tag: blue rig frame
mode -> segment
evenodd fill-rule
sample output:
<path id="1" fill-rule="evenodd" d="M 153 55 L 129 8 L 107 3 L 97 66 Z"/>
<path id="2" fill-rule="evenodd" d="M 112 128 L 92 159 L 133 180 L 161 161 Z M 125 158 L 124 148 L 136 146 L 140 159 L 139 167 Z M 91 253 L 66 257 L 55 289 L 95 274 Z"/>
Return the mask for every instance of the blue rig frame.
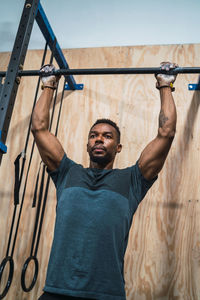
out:
<path id="1" fill-rule="evenodd" d="M 35 19 L 49 47 L 54 54 L 54 57 L 60 69 L 68 69 L 69 66 L 58 43 L 55 35 L 52 29 L 45 13 L 41 5 L 40 0 L 25 0 L 25 2 L 20 22 L 16 36 L 5 78 L 3 85 L 2 82 L 2 76 L 0 79 L 0 165 L 2 158 L 3 154 L 7 152 L 7 148 L 5 144 L 14 106 L 20 79 L 17 75 L 19 70 L 22 70 L 31 34 Z M 77 84 L 73 76 L 69 75 L 65 77 L 67 83 L 65 87 L 66 90 L 82 90 L 84 86 L 81 84 Z"/>

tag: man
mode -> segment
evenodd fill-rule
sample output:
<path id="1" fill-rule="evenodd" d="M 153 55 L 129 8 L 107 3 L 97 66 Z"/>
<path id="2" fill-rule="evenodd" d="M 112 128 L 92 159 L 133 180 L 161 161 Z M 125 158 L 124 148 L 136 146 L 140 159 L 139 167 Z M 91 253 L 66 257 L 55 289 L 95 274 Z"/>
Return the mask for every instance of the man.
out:
<path id="1" fill-rule="evenodd" d="M 160 92 L 161 106 L 158 133 L 155 139 L 148 144 L 141 154 L 139 159 L 135 165 L 124 169 L 113 169 L 115 157 L 122 149 L 120 142 L 120 132 L 118 126 L 110 120 L 104 119 L 98 120 L 91 128 L 88 136 L 87 151 L 90 157 L 90 168 L 84 168 L 67 157 L 59 141 L 49 130 L 49 110 L 53 95 L 58 79 L 54 76 L 47 76 L 42 78 L 43 84 L 43 91 L 34 109 L 32 120 L 32 131 L 43 161 L 46 165 L 57 190 L 57 203 L 55 229 L 44 292 L 39 300 L 80 299 L 117 300 L 125 300 L 125 294 L 123 272 L 123 261 L 128 239 L 128 235 L 133 216 L 140 202 L 156 179 L 158 174 L 162 168 L 174 138 L 176 127 L 176 110 L 172 94 L 175 75 L 158 74 L 156 86 Z M 162 63 L 161 68 L 169 70 L 177 66 L 171 63 Z M 52 70 L 52 65 L 45 65 L 42 70 L 47 72 Z"/>

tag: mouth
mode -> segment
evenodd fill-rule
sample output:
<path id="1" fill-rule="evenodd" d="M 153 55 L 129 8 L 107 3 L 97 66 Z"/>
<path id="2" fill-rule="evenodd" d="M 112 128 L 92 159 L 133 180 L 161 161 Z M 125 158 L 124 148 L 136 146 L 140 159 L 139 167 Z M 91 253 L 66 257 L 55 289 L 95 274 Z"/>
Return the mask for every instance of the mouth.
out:
<path id="1" fill-rule="evenodd" d="M 92 151 L 102 153 L 100 152 L 105 152 L 106 150 L 106 148 L 102 146 L 94 146 L 92 149 Z"/>

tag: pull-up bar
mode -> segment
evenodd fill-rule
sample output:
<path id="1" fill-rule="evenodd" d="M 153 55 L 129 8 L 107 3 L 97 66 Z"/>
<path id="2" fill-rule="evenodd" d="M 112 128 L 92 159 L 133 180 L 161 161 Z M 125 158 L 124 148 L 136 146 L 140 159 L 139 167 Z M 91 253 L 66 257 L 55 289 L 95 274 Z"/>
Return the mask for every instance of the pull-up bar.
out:
<path id="1" fill-rule="evenodd" d="M 107 68 L 85 69 L 59 69 L 55 71 L 49 73 L 49 76 L 50 75 L 99 75 L 130 74 L 162 74 L 176 75 L 177 74 L 200 74 L 200 67 L 181 67 L 175 68 L 169 71 L 163 70 L 162 69 L 157 67 L 158 68 Z M 38 70 L 19 70 L 18 72 L 18 76 L 42 76 L 42 73 Z M 4 77 L 6 76 L 6 72 L 4 72 L 0 71 L 0 77 Z M 45 77 L 46 75 L 47 77 L 48 73 L 44 73 Z"/>

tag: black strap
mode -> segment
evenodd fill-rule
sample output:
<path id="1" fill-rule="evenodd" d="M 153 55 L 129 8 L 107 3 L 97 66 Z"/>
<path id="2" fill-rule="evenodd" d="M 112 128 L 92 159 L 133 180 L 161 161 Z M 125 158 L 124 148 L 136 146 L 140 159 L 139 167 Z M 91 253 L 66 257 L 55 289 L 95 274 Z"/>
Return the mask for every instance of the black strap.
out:
<path id="1" fill-rule="evenodd" d="M 31 252 L 30 254 L 32 257 L 33 253 L 35 242 L 37 231 L 39 221 L 40 211 L 42 200 L 44 186 L 45 172 L 45 165 L 43 165 L 42 178 L 41 177 L 40 188 L 39 197 L 38 202 L 36 214 L 35 218 L 35 222 L 33 236 L 32 241 Z"/>
<path id="2" fill-rule="evenodd" d="M 34 194 L 32 206 L 33 208 L 36 207 L 37 196 L 38 190 L 39 176 L 40 175 L 41 163 L 40 164 L 40 165 L 37 176 L 36 181 L 34 192 Z"/>
<path id="3" fill-rule="evenodd" d="M 24 159 L 25 159 L 25 158 L 22 153 L 22 151 L 17 157 L 14 162 L 15 168 L 15 176 L 14 193 L 14 205 L 18 205 L 19 203 L 19 195 L 20 185 L 21 183 L 20 178 L 21 176 L 19 175 L 20 171 L 20 159 L 23 155 Z"/>

